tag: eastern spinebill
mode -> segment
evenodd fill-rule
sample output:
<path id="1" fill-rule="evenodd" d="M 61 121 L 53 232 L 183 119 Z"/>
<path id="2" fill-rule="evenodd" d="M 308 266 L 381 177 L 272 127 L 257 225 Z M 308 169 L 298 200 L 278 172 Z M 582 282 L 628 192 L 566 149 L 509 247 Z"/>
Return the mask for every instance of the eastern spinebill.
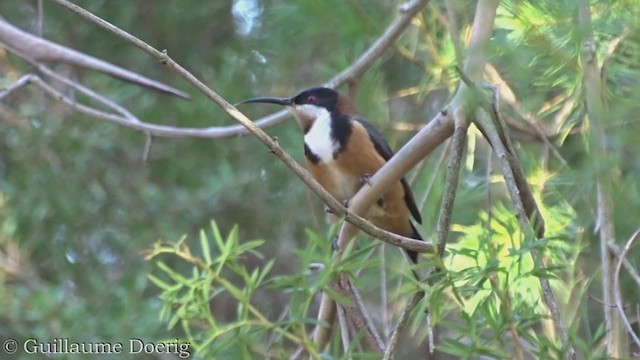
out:
<path id="1" fill-rule="evenodd" d="M 380 132 L 372 125 L 360 116 L 349 99 L 330 88 L 318 87 L 306 90 L 291 98 L 262 97 L 245 100 L 240 103 L 267 103 L 286 106 L 296 119 L 304 134 L 304 153 L 307 166 L 312 175 L 336 200 L 347 203 L 371 176 L 383 166 L 394 154 Z M 410 220 L 410 214 L 417 223 L 421 223 L 421 216 L 416 204 L 411 190 L 406 180 L 403 178 L 394 184 L 372 207 L 366 217 L 375 225 L 385 230 L 407 237 L 423 240 Z M 407 250 L 407 254 L 413 262 L 417 262 L 417 252 Z"/>

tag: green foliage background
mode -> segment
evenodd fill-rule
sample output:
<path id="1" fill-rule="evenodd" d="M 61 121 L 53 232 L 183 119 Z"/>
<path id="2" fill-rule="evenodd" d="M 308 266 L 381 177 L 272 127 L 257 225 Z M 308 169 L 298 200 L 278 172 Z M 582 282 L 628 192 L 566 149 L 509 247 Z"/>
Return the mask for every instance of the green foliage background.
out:
<path id="1" fill-rule="evenodd" d="M 75 114 L 31 87 L 0 102 L 0 320 L 0 337 L 49 339 L 62 336 L 78 341 L 122 341 L 132 336 L 153 341 L 185 336 L 183 327 L 168 328 L 158 287 L 147 279 L 154 268 L 141 254 L 159 239 L 173 241 L 187 233 L 186 245 L 198 244 L 198 232 L 215 220 L 224 235 L 238 223 L 240 243 L 261 238 L 260 256 L 248 255 L 241 261 L 249 270 L 273 262 L 272 275 L 300 274 L 308 260 L 294 250 L 308 248 L 309 239 L 327 232 L 320 202 L 261 144 L 250 136 L 216 140 L 155 138 L 148 165 L 141 160 L 145 137 L 140 132 Z M 575 30 L 575 1 L 502 1 L 490 50 L 491 62 L 511 89 L 523 111 L 532 114 L 567 161 L 566 168 L 528 131 L 513 130 L 521 160 L 553 229 L 547 254 L 564 267 L 556 270 L 558 297 L 576 313 L 568 319 L 573 335 L 598 347 L 601 305 L 580 293 L 599 298 L 598 246 L 594 235 L 595 177 L 601 170 L 611 175 L 617 235 L 623 241 L 637 228 L 640 211 L 637 103 L 640 34 L 636 20 L 640 5 L 632 0 L 592 1 L 593 22 L 600 60 L 606 58 L 607 143 L 609 155 L 597 169 L 593 157 L 601 155 L 588 140 L 589 125 L 582 99 L 579 44 Z M 285 96 L 321 83 L 345 68 L 376 39 L 397 14 L 397 1 L 211 1 L 144 1 L 76 1 L 79 5 L 163 50 L 232 102 L 252 96 Z M 368 71 L 359 84 L 356 103 L 362 114 L 382 130 L 393 148 L 399 148 L 413 133 L 397 130 L 399 123 L 422 124 L 440 110 L 457 84 L 455 48 L 443 1 L 432 1 L 392 49 Z M 173 99 L 97 74 L 56 65 L 58 69 L 121 104 L 145 121 L 178 126 L 220 126 L 234 124 L 228 116 L 144 53 L 52 3 L 44 1 L 44 37 L 178 87 L 193 95 L 191 102 Z M 478 133 L 472 132 L 455 209 L 452 256 L 470 256 L 460 250 L 482 244 L 487 190 L 491 189 L 497 220 L 512 221 L 508 198 L 499 177 L 486 182 L 487 150 Z M 417 198 L 422 199 L 435 172 L 435 182 L 423 208 L 423 233 L 432 238 L 444 180 L 444 170 L 436 171 L 441 149 L 431 156 L 413 182 Z M 36 1 L 2 1 L 0 12 L 8 21 L 30 32 L 36 32 Z M 289 152 L 301 161 L 301 134 L 292 121 L 267 130 Z M 0 86 L 8 85 L 32 68 L 16 57 L 0 51 Z M 270 291 L 253 299 L 269 318 L 277 318 L 289 296 L 285 291 Z M 453 1 L 463 44 L 476 2 Z M 220 319 L 234 319 L 237 302 L 217 299 L 211 312 Z M 623 293 L 628 303 L 638 303 L 637 285 L 623 276 Z M 274 110 L 266 106 L 246 106 L 242 110 L 255 119 Z M 243 32 L 248 12 L 236 12 L 241 4 L 255 6 L 250 31 Z M 171 268 L 189 271 L 181 260 L 169 256 L 161 259 Z M 493 229 L 493 236 L 514 236 L 512 231 Z M 400 255 L 389 252 L 390 263 L 403 264 Z M 441 351 L 452 353 L 462 345 L 449 343 Z M 625 33 L 619 45 L 610 52 L 606 47 Z M 463 281 L 470 269 L 453 269 Z M 524 123 L 517 113 L 509 113 L 515 123 Z M 476 275 L 486 270 L 484 263 L 477 263 Z M 494 255 L 501 249 L 483 249 Z"/>

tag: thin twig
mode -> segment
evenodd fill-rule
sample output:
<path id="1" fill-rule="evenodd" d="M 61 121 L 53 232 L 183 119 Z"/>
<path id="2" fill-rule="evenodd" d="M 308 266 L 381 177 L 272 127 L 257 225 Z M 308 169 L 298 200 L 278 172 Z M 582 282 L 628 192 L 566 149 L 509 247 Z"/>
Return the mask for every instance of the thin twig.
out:
<path id="1" fill-rule="evenodd" d="M 18 90 L 25 86 L 27 86 L 32 80 L 35 75 L 31 74 L 26 74 L 21 77 L 16 81 L 0 90 L 0 100 L 9 95 L 13 92 Z"/>
<path id="2" fill-rule="evenodd" d="M 437 253 L 441 258 L 444 253 L 446 245 L 446 240 L 449 232 L 454 203 L 455 203 L 456 192 L 459 181 L 460 168 L 462 156 L 464 152 L 464 147 L 468 124 L 462 113 L 459 119 L 454 114 L 456 125 L 452 141 L 452 151 L 449 158 L 445 183 L 436 229 L 437 247 Z"/>
<path id="3" fill-rule="evenodd" d="M 385 349 L 385 344 L 376 329 L 375 325 L 372 320 L 371 316 L 368 311 L 357 288 L 352 286 L 352 297 L 355 301 L 357 307 L 361 314 L 364 319 L 368 329 L 370 329 L 371 333 L 377 344 L 381 349 Z"/>
<path id="4" fill-rule="evenodd" d="M 141 157 L 143 165 L 147 165 L 149 162 L 150 155 L 153 143 L 154 138 L 152 134 L 147 133 L 146 136 L 145 147 L 144 145 L 143 152 Z"/>
<path id="5" fill-rule="evenodd" d="M 340 328 L 341 332 L 341 337 L 343 348 L 345 353 L 347 352 L 350 346 L 349 332 L 349 328 L 344 308 L 340 304 L 337 308 L 337 315 Z"/>
<path id="6" fill-rule="evenodd" d="M 631 262 L 626 258 L 621 256 L 622 250 L 617 244 L 613 242 L 608 242 L 609 249 L 618 259 L 622 261 L 625 268 L 631 277 L 636 283 L 640 289 L 640 275 Z"/>
<path id="7" fill-rule="evenodd" d="M 302 346 L 298 346 L 294 352 L 293 352 L 289 358 L 289 360 L 295 360 L 300 359 L 304 352 L 304 348 Z"/>
<path id="8" fill-rule="evenodd" d="M 407 302 L 404 308 L 390 337 L 390 339 L 383 357 L 383 360 L 390 360 L 393 356 L 396 346 L 398 342 L 400 333 L 409 319 L 410 314 L 424 296 L 425 294 L 422 290 L 414 293 L 410 299 Z"/>
<path id="9" fill-rule="evenodd" d="M 120 114 L 124 118 L 132 122 L 140 122 L 140 120 L 124 107 L 100 94 L 97 93 L 89 88 L 82 85 L 77 82 L 59 74 L 47 66 L 27 60 L 38 69 L 42 73 L 63 83 L 66 85 L 71 87 L 88 97 Z"/>
<path id="10" fill-rule="evenodd" d="M 633 234 L 626 243 L 623 249 L 613 275 L 615 300 L 616 305 L 621 318 L 623 322 L 627 329 L 627 331 L 636 344 L 636 346 L 640 347 L 640 339 L 633 329 L 625 312 L 623 307 L 620 288 L 619 279 L 620 272 L 623 261 L 628 251 L 640 232 L 640 228 L 633 233 Z"/>
<path id="11" fill-rule="evenodd" d="M 336 291 L 349 298 L 355 303 L 353 304 L 341 304 L 356 333 L 363 333 L 363 342 L 369 351 L 382 354 L 384 347 L 380 346 L 375 334 L 375 328 L 369 326 L 363 314 L 358 307 L 355 297 L 355 288 L 348 277 L 346 273 L 339 273 L 337 282 L 329 285 Z"/>
<path id="12" fill-rule="evenodd" d="M 381 246 L 379 249 L 379 259 L 380 257 L 379 270 L 380 288 L 381 306 L 382 311 L 381 318 L 384 339 L 388 341 L 389 331 L 388 333 L 389 327 L 388 300 L 388 294 L 386 271 L 385 246 Z"/>
<path id="13" fill-rule="evenodd" d="M 492 205 L 493 201 L 492 199 L 491 178 L 493 170 L 493 159 L 494 153 L 491 147 L 489 147 L 487 157 L 486 171 L 487 191 L 486 205 L 487 217 L 487 235 L 490 242 L 492 241 L 492 221 L 493 216 Z"/>
<path id="14" fill-rule="evenodd" d="M 461 112 L 452 115 L 456 124 L 453 137 L 450 143 L 452 148 L 449 158 L 445 180 L 445 185 L 437 222 L 436 227 L 437 256 L 442 259 L 445 251 L 447 238 L 450 228 L 451 221 L 459 179 L 461 161 L 464 150 L 465 141 L 469 124 L 464 114 Z M 430 354 L 434 352 L 435 344 L 432 314 L 429 310 L 427 314 L 427 326 L 429 335 L 428 340 Z M 432 269 L 432 274 L 438 269 Z M 429 281 L 430 284 L 434 281 Z"/>
<path id="15" fill-rule="evenodd" d="M 278 335 L 277 331 L 272 333 L 269 337 L 265 346 L 265 351 L 268 355 L 270 350 Z M 289 312 L 290 306 L 286 305 L 278 317 L 275 323 L 279 323 L 283 321 L 286 317 Z M 273 357 L 269 355 L 265 358 L 270 359 Z"/>

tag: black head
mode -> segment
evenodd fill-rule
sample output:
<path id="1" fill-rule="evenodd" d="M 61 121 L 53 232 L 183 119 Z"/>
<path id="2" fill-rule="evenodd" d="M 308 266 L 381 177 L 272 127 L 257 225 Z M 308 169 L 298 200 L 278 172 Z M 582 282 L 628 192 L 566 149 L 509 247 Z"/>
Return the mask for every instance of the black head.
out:
<path id="1" fill-rule="evenodd" d="M 316 87 L 304 91 L 299 94 L 292 99 L 293 105 L 312 105 L 322 107 L 326 109 L 330 112 L 335 110 L 338 102 L 339 94 L 338 92 L 332 89 L 324 87 Z"/>
<path id="2" fill-rule="evenodd" d="M 330 112 L 336 109 L 337 103 L 338 103 L 339 93 L 332 89 L 324 87 L 317 87 L 303 91 L 294 97 L 290 98 L 262 97 L 245 100 L 240 102 L 236 105 L 244 103 L 270 103 L 285 106 L 308 105 L 312 105 L 325 108 Z"/>

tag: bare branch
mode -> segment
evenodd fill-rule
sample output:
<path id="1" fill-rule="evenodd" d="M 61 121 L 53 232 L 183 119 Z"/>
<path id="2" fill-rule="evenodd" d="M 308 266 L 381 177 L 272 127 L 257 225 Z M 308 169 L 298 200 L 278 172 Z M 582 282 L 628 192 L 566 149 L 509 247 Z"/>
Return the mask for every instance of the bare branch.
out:
<path id="1" fill-rule="evenodd" d="M 344 352 L 346 353 L 349 348 L 350 343 L 349 334 L 349 328 L 344 308 L 342 306 L 338 306 L 337 309 L 338 321 L 340 328 L 341 332 L 341 336 Z"/>
<path id="2" fill-rule="evenodd" d="M 640 339 L 632 327 L 626 314 L 622 303 L 620 286 L 619 281 L 619 277 L 622 264 L 625 257 L 632 244 L 635 240 L 640 232 L 640 228 L 633 233 L 633 234 L 626 243 L 623 249 L 613 275 L 615 299 L 616 306 L 619 314 L 625 325 L 629 334 L 636 344 L 636 346 L 640 347 Z"/>
<path id="3" fill-rule="evenodd" d="M 0 100 L 9 95 L 13 92 L 18 90 L 27 85 L 31 82 L 34 75 L 30 74 L 28 74 L 21 77 L 16 81 L 12 84 L 0 90 Z"/>
<path id="4" fill-rule="evenodd" d="M 403 329 L 407 322 L 410 314 L 424 296 L 426 294 L 422 291 L 418 291 L 413 294 L 406 304 L 396 325 L 390 337 L 388 345 L 384 354 L 383 360 L 388 360 L 392 359 L 397 344 L 399 339 L 399 334 Z"/>
<path id="5" fill-rule="evenodd" d="M 380 346 L 376 337 L 380 337 L 375 335 L 375 327 L 370 327 L 363 315 L 363 314 L 358 308 L 357 302 L 355 298 L 353 285 L 345 273 L 340 273 L 338 276 L 338 281 L 328 285 L 343 296 L 350 298 L 353 302 L 353 304 L 341 304 L 341 306 L 344 310 L 347 317 L 351 322 L 356 333 L 363 333 L 363 341 L 368 350 L 377 353 L 382 353 L 384 348 Z M 319 329 L 323 329 L 320 327 L 316 327 L 316 333 Z M 323 297 L 326 295 L 323 292 Z"/>
<path id="6" fill-rule="evenodd" d="M 167 94 L 189 99 L 189 95 L 179 90 L 104 61 L 22 31 L 0 18 L 0 43 L 12 52 L 23 58 L 33 62 L 46 62 L 50 61 L 61 62 L 86 68 L 98 71 L 117 78 L 142 86 Z"/>
<path id="7" fill-rule="evenodd" d="M 73 88 L 83 94 L 111 109 L 121 114 L 126 120 L 139 123 L 141 121 L 125 108 L 113 101 L 76 82 L 68 78 L 57 73 L 48 67 L 44 65 L 34 62 L 33 65 L 38 68 L 38 70 L 44 74 L 57 80 Z"/>
<path id="8" fill-rule="evenodd" d="M 621 256 L 623 250 L 615 243 L 611 241 L 608 245 L 611 252 L 617 257 L 619 261 L 622 261 L 625 268 L 631 277 L 636 283 L 640 289 L 640 275 L 631 262 L 626 258 Z"/>
<path id="9" fill-rule="evenodd" d="M 385 249 L 384 245 L 379 248 L 379 254 L 378 258 L 380 259 L 379 267 L 379 271 L 380 289 L 379 289 L 381 301 L 380 305 L 382 310 L 381 318 L 382 324 L 382 332 L 385 340 L 388 341 L 389 327 L 388 295 L 387 283 L 386 270 Z"/>
<path id="10" fill-rule="evenodd" d="M 455 119 L 457 123 L 454 132 L 452 144 L 453 151 L 451 152 L 447 169 L 444 191 L 436 227 L 437 249 L 437 253 L 439 257 L 443 256 L 446 246 L 446 242 L 450 227 L 453 208 L 455 201 L 456 192 L 459 181 L 460 168 L 468 126 L 469 124 L 461 113 L 460 117 Z"/>
<path id="11" fill-rule="evenodd" d="M 359 78 L 395 41 L 404 31 L 408 26 L 413 18 L 426 4 L 429 0 L 411 0 L 400 6 L 400 10 L 401 14 L 396 21 L 389 26 L 384 32 L 354 63 L 354 64 L 324 84 L 329 87 L 336 87 L 341 84 Z"/>
<path id="12" fill-rule="evenodd" d="M 386 348 L 384 342 L 376 330 L 375 326 L 369 313 L 365 305 L 359 292 L 355 286 L 351 288 L 352 293 L 352 297 L 355 301 L 356 305 L 362 316 L 367 326 L 371 331 L 371 333 L 378 346 L 382 349 Z"/>

